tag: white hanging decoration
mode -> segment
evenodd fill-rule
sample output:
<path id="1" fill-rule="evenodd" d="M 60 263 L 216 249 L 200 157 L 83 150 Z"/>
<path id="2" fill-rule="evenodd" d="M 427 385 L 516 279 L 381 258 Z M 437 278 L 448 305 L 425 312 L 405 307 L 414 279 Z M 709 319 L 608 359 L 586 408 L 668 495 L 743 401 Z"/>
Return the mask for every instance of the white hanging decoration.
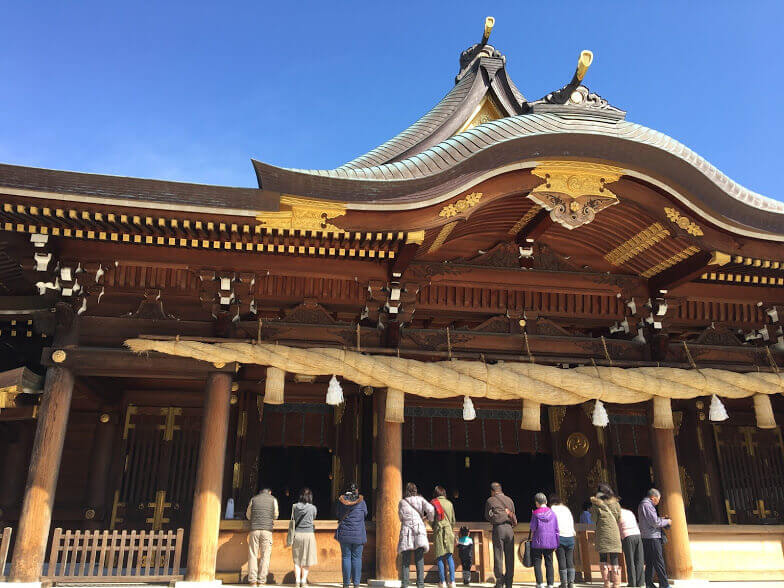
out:
<path id="1" fill-rule="evenodd" d="M 334 374 L 330 380 L 326 397 L 326 404 L 336 406 L 344 403 L 344 397 L 342 387 Z"/>
<path id="2" fill-rule="evenodd" d="M 471 421 L 477 418 L 476 412 L 472 400 L 468 395 L 464 396 L 463 409 L 463 419 L 466 421 Z"/>
<path id="3" fill-rule="evenodd" d="M 594 408 L 592 416 L 592 422 L 594 426 L 601 427 L 607 427 L 609 423 L 609 417 L 604 405 L 601 401 L 597 399 Z"/>
<path id="4" fill-rule="evenodd" d="M 710 421 L 718 422 L 727 420 L 729 417 L 726 409 L 722 402 L 717 395 L 713 394 L 711 400 L 709 411 L 709 417 Z"/>

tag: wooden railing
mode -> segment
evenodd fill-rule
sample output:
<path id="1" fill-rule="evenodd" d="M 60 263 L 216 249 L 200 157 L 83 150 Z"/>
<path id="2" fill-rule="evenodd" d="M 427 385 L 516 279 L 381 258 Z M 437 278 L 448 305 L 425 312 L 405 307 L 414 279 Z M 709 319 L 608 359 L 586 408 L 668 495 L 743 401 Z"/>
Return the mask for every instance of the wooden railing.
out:
<path id="1" fill-rule="evenodd" d="M 53 581 L 68 581 L 73 580 L 116 583 L 126 581 L 160 582 L 181 579 L 180 566 L 183 535 L 183 529 L 178 529 L 175 533 L 171 531 L 74 531 L 55 528 L 46 579 Z"/>
<path id="2" fill-rule="evenodd" d="M 5 527 L 2 533 L 2 537 L 0 540 L 0 578 L 5 577 L 5 572 L 11 540 L 12 529 L 9 527 Z"/>

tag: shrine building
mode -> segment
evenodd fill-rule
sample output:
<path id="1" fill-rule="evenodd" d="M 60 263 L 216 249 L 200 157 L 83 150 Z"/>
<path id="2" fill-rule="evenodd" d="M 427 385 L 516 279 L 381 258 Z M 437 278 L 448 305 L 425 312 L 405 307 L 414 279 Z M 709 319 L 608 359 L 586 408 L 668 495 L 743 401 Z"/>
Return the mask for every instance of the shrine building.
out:
<path id="1" fill-rule="evenodd" d="M 609 482 L 633 511 L 652 485 L 663 492 L 659 510 L 673 519 L 665 554 L 672 578 L 732 580 L 784 579 L 784 399 L 784 204 L 741 186 L 675 138 L 632 122 L 627 112 L 585 86 L 593 55 L 584 50 L 574 71 L 553 78 L 554 91 L 536 100 L 511 80 L 503 53 L 489 44 L 491 18 L 481 41 L 461 53 L 454 85 L 444 71 L 445 97 L 411 126 L 372 150 L 330 171 L 283 168 L 252 160 L 259 188 L 225 187 L 0 165 L 0 511 L 3 573 L 10 582 L 247 581 L 246 506 L 258 489 L 269 486 L 280 503 L 269 581 L 293 584 L 293 566 L 284 541 L 292 503 L 303 486 L 313 489 L 320 563 L 311 570 L 312 582 L 341 581 L 335 500 L 355 480 L 370 507 L 364 574 L 369 580 L 397 580 L 398 504 L 404 483 L 412 480 L 429 499 L 435 484 L 443 484 L 475 540 L 477 580 L 493 582 L 492 546 L 482 510 L 493 480 L 518 504 L 518 538 L 524 539 L 535 492 L 558 492 L 576 516 L 599 482 Z M 578 569 L 585 581 L 597 565 L 588 527 L 579 524 Z M 531 581 L 532 572 L 518 564 L 516 580 Z"/>

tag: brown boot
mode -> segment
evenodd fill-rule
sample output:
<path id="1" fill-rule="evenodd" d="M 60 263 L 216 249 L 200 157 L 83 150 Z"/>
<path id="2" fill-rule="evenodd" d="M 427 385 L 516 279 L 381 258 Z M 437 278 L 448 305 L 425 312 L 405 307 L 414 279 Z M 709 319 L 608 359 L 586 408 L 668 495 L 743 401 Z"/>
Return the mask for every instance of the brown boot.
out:
<path id="1" fill-rule="evenodd" d="M 602 579 L 604 588 L 612 588 L 610 578 L 610 565 L 606 563 L 600 563 L 599 566 L 600 572 Z"/>

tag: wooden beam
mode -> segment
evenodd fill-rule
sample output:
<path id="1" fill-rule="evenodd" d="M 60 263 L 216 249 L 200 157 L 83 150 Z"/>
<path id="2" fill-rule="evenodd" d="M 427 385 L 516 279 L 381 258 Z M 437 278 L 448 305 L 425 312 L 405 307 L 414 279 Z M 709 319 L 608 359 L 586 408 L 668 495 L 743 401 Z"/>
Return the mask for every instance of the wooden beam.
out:
<path id="1" fill-rule="evenodd" d="M 0 297 L 0 316 L 6 317 L 25 316 L 53 308 L 59 297 L 54 294 L 46 294 L 44 295 L 18 296 L 6 296 Z"/>
<path id="2" fill-rule="evenodd" d="M 554 224 L 549 211 L 542 209 L 535 215 L 533 219 L 529 222 L 519 231 L 515 237 L 515 242 L 521 246 L 530 246 L 538 239 Z"/>
<path id="3" fill-rule="evenodd" d="M 668 291 L 693 280 L 707 271 L 709 267 L 725 265 L 729 260 L 729 256 L 716 252 L 700 251 L 649 279 L 649 287 L 653 298 L 659 297 L 662 290 Z"/>
<path id="4" fill-rule="evenodd" d="M 423 241 L 424 235 L 423 231 L 408 234 L 405 244 L 400 249 L 390 267 L 389 274 L 389 280 L 399 282 L 409 265 L 416 255 Z"/>
<path id="5" fill-rule="evenodd" d="M 87 376 L 136 377 L 190 379 L 202 379 L 210 372 L 235 373 L 237 364 L 231 363 L 217 367 L 213 364 L 189 358 L 184 358 L 154 353 L 140 355 L 127 350 L 85 347 L 76 347 L 63 349 L 44 348 L 41 359 L 42 365 L 68 367 L 76 374 Z M 58 350 L 66 355 L 56 357 L 62 361 L 54 361 L 53 354 Z"/>

